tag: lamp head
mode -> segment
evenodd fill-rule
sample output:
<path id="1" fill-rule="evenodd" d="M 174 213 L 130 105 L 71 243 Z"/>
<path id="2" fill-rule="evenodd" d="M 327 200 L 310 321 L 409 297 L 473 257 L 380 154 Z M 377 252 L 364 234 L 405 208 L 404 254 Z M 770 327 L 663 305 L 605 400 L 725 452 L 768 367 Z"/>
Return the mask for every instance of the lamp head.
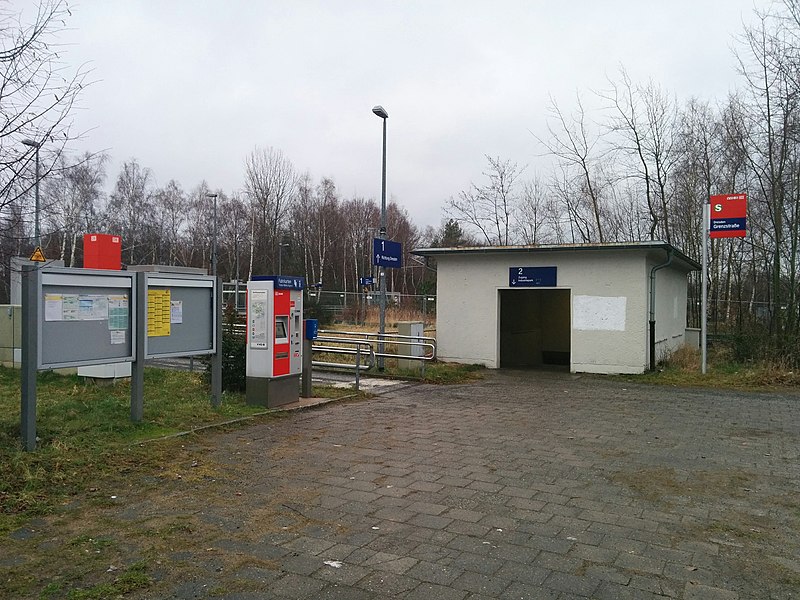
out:
<path id="1" fill-rule="evenodd" d="M 372 110 L 372 112 L 378 116 L 383 119 L 387 119 L 388 118 L 388 114 L 384 108 L 380 105 L 376 105 Z"/>

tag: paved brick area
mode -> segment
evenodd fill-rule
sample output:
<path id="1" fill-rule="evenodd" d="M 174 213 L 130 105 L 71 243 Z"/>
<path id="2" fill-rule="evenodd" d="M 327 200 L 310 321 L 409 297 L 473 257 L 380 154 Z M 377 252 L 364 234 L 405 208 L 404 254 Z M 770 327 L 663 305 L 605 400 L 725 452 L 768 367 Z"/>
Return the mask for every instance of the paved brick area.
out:
<path id="1" fill-rule="evenodd" d="M 410 386 L 368 401 L 332 404 L 233 432 L 210 435 L 195 447 L 187 446 L 180 479 L 170 474 L 156 492 L 131 493 L 104 516 L 125 531 L 135 528 L 164 531 L 164 524 L 183 523 L 187 533 L 172 532 L 168 548 L 146 550 L 134 535 L 124 538 L 131 560 L 141 553 L 149 556 L 156 581 L 140 598 L 426 599 L 701 599 L 800 598 L 800 399 L 796 395 L 754 394 L 649 387 L 563 373 L 497 372 L 481 382 L 460 386 Z"/>

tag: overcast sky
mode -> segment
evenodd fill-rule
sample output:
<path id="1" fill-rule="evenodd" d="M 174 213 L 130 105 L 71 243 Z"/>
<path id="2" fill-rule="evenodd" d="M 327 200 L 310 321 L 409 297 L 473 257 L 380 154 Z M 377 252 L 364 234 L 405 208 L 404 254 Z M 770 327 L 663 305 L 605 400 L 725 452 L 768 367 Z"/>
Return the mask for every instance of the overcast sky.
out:
<path id="1" fill-rule="evenodd" d="M 652 78 L 682 99 L 693 96 L 719 101 L 739 83 L 731 48 L 744 23 L 752 21 L 753 6 L 766 6 L 766 0 L 725 0 L 507 1 L 313 1 L 85 0 L 75 5 L 62 40 L 70 44 L 65 58 L 72 64 L 89 63 L 94 82 L 83 95 L 75 126 L 88 132 L 74 149 L 110 152 L 109 189 L 122 161 L 133 157 L 152 170 L 158 186 L 176 178 L 187 191 L 205 179 L 211 187 L 231 192 L 243 188 L 244 159 L 256 146 L 280 149 L 299 171 L 333 178 L 343 197 L 380 198 L 381 122 L 370 110 L 379 103 L 388 111 L 388 196 L 405 208 L 417 226 L 439 225 L 447 199 L 481 178 L 486 153 L 527 165 L 527 175 L 547 170 L 542 148 L 533 136 L 545 133 L 549 95 L 569 110 L 576 92 L 603 89 L 623 64 L 635 82 Z"/>

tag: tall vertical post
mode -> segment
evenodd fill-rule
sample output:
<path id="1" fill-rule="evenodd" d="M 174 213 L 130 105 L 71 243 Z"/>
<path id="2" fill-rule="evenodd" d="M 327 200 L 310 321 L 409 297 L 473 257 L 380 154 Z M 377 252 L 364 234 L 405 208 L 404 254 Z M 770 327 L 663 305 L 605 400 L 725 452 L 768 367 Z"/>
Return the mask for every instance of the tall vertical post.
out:
<path id="1" fill-rule="evenodd" d="M 218 193 L 206 194 L 208 198 L 213 198 L 213 226 L 212 249 L 212 274 L 214 278 L 214 322 L 216 345 L 216 351 L 211 357 L 211 400 L 212 406 L 217 407 L 221 406 L 222 393 L 222 287 L 218 273 L 218 259 L 217 255 L 218 241 L 218 230 L 217 207 Z M 237 296 L 236 301 L 238 305 L 238 272 L 237 275 Z"/>
<path id="2" fill-rule="evenodd" d="M 213 223 L 212 246 L 211 261 L 212 265 L 212 274 L 215 278 L 217 275 L 217 206 L 217 200 L 218 194 L 207 194 L 206 196 L 213 199 Z"/>
<path id="3" fill-rule="evenodd" d="M 708 221 L 710 217 L 710 198 L 703 206 L 701 226 L 702 266 L 701 291 L 701 373 L 706 375 L 707 367 L 707 316 L 708 264 Z"/>
<path id="4" fill-rule="evenodd" d="M 147 272 L 136 272 L 134 282 L 134 290 L 132 294 L 135 299 L 135 317 L 132 321 L 133 326 L 131 333 L 135 340 L 135 359 L 132 364 L 131 381 L 131 399 L 130 414 L 132 422 L 141 422 L 143 417 L 144 377 L 145 347 L 147 331 L 147 308 L 146 304 L 147 296 Z"/>
<path id="5" fill-rule="evenodd" d="M 238 229 L 235 234 L 235 275 L 236 279 L 235 284 L 235 301 L 234 305 L 238 315 L 239 305 L 239 283 L 240 277 L 239 256 Z"/>
<path id="6" fill-rule="evenodd" d="M 222 366 L 223 344 L 222 309 L 222 285 L 219 277 L 215 275 L 214 282 L 215 306 L 214 315 L 214 319 L 216 346 L 216 351 L 211 358 L 211 384 L 212 392 L 211 397 L 212 406 L 219 407 L 222 401 Z"/>
<path id="7" fill-rule="evenodd" d="M 39 158 L 41 142 L 35 146 L 35 225 L 35 246 L 39 249 L 41 245 L 40 234 L 40 158 Z"/>
<path id="8" fill-rule="evenodd" d="M 42 142 L 37 142 L 30 139 L 26 139 L 21 142 L 27 146 L 31 147 L 35 149 L 35 180 L 34 185 L 35 191 L 34 242 L 36 248 L 40 248 L 41 243 L 40 236 L 40 182 L 40 159 L 39 154 Z"/>
<path id="9" fill-rule="evenodd" d="M 22 268 L 22 337 L 21 376 L 21 435 L 23 447 L 26 451 L 33 451 L 36 447 L 36 404 L 37 400 L 36 385 L 38 362 L 38 326 L 39 314 L 38 291 L 39 271 L 35 266 L 25 265 Z"/>
<path id="10" fill-rule="evenodd" d="M 383 121 L 382 152 L 382 177 L 381 200 L 381 219 L 379 235 L 380 239 L 387 239 L 386 198 L 386 160 L 387 138 L 387 124 L 388 114 L 382 106 L 377 106 L 373 108 L 373 113 L 380 117 Z M 387 300 L 386 295 L 386 274 L 385 267 L 379 265 L 380 293 L 379 322 L 379 333 L 378 350 L 379 354 L 377 363 L 379 371 L 384 371 L 384 349 L 385 321 Z"/>

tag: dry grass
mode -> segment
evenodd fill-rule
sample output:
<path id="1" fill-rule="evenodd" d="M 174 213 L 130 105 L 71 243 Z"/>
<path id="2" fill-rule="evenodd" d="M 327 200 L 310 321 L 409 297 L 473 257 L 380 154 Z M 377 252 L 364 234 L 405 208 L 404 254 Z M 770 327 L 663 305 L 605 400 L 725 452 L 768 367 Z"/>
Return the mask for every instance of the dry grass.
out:
<path id="1" fill-rule="evenodd" d="M 682 345 L 665 358 L 657 371 L 634 376 L 620 376 L 625 380 L 667 385 L 723 388 L 750 391 L 764 391 L 800 387 L 800 373 L 781 361 L 767 361 L 744 363 L 735 361 L 732 349 L 722 346 L 710 347 L 707 359 L 707 373 L 701 374 L 701 358 L 699 349 Z"/>

